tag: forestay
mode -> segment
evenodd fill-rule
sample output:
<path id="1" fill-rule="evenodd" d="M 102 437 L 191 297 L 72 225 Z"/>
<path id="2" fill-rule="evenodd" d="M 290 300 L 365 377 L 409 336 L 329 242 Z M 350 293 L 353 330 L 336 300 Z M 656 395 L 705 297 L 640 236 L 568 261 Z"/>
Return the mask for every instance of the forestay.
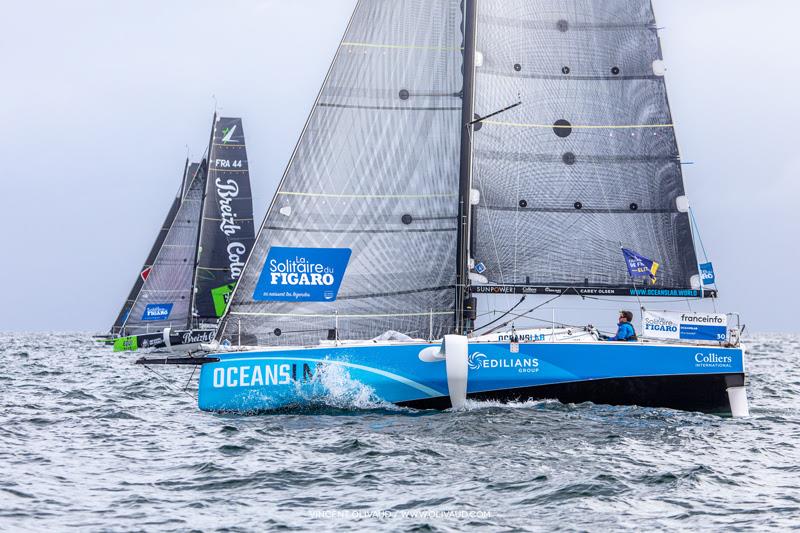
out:
<path id="1" fill-rule="evenodd" d="M 680 160 L 664 82 L 660 45 L 650 0 L 481 0 L 478 4 L 475 112 L 481 117 L 519 101 L 521 105 L 477 125 L 474 132 L 473 187 L 480 191 L 480 203 L 474 210 L 472 256 L 485 265 L 488 282 L 498 284 L 631 287 L 620 250 L 621 244 L 661 263 L 657 287 L 696 288 L 698 269 L 686 205 Z"/>
<path id="2" fill-rule="evenodd" d="M 203 193 L 206 180 L 207 164 L 204 160 L 190 182 L 185 196 L 167 234 L 163 244 L 154 261 L 149 274 L 123 327 L 124 334 L 129 335 L 158 331 L 166 327 L 188 327 L 190 319 L 191 296 Z"/>
<path id="3" fill-rule="evenodd" d="M 223 335 L 245 343 L 294 345 L 319 343 L 337 328 L 340 339 L 368 339 L 391 329 L 414 337 L 439 336 L 452 330 L 454 321 L 455 250 L 461 121 L 462 11 L 458 0 L 360 0 L 258 237 L 251 258 L 234 294 Z M 339 257 L 347 266 L 336 297 L 328 290 L 325 301 L 288 301 L 254 300 L 254 293 L 270 252 L 282 247 L 296 249 L 280 253 L 305 260 L 312 249 L 351 251 L 349 258 Z"/>

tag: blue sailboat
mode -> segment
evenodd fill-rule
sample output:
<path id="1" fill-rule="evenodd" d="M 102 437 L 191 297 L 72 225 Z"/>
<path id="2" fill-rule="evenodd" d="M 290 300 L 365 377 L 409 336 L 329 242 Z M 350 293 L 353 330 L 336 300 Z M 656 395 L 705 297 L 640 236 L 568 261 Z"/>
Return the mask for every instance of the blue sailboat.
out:
<path id="1" fill-rule="evenodd" d="M 668 105 L 659 37 L 650 0 L 540 0 L 431 0 L 412 2 L 359 1 L 294 153 L 276 192 L 209 354 L 191 359 L 140 362 L 201 365 L 198 400 L 201 410 L 251 413 L 323 401 L 335 378 L 362 384 L 375 399 L 415 408 L 460 408 L 468 399 L 510 401 L 551 398 L 563 401 L 662 407 L 746 416 L 745 355 L 735 319 L 725 314 L 643 311 L 639 338 L 625 342 L 607 342 L 594 327 L 515 328 L 530 314 L 518 310 L 526 299 L 602 297 L 716 299 L 716 289 L 702 282 L 673 122 Z M 481 320 L 477 308 L 496 309 L 506 304 L 493 321 Z"/>

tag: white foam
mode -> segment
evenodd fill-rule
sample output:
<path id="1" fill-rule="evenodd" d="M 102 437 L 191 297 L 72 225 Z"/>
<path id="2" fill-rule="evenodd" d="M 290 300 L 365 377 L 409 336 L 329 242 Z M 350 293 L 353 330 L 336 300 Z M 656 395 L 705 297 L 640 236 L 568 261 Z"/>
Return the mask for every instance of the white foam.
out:
<path id="1" fill-rule="evenodd" d="M 485 409 L 494 409 L 498 408 L 515 409 L 531 409 L 538 408 L 545 405 L 559 405 L 562 403 L 557 400 L 552 399 L 540 400 L 532 400 L 512 402 L 502 402 L 494 400 L 488 400 L 482 401 L 467 399 L 465 406 L 460 410 L 467 411 L 477 411 Z"/>
<path id="2" fill-rule="evenodd" d="M 298 383 L 298 395 L 307 401 L 326 405 L 342 409 L 366 410 L 371 409 L 398 409 L 397 406 L 380 399 L 373 388 L 352 378 L 345 367 L 338 365 L 327 365 L 316 374 L 312 387 Z"/>

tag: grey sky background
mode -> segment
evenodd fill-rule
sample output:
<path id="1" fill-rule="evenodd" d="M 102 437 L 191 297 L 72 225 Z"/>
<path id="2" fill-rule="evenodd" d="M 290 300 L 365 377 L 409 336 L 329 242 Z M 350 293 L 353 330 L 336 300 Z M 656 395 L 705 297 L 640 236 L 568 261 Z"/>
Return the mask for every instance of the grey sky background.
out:
<path id="1" fill-rule="evenodd" d="M 244 117 L 257 219 L 262 218 L 312 105 L 354 5 L 355 0 L 86 0 L 60 1 L 3 2 L 0 29 L 0 142 L 2 203 L 6 218 L 0 230 L 1 330 L 105 331 L 113 320 L 140 267 L 179 184 L 186 151 L 199 158 L 207 142 L 215 96 L 222 114 Z M 742 312 L 751 330 L 798 331 L 792 291 L 800 262 L 797 241 L 800 230 L 800 150 L 797 132 L 799 122 L 800 39 L 791 24 L 800 19 L 800 2 L 793 0 L 654 0 L 666 62 L 670 98 L 682 156 L 696 164 L 685 167 L 686 187 L 723 293 L 720 308 Z M 577 298 L 564 305 L 579 306 Z"/>

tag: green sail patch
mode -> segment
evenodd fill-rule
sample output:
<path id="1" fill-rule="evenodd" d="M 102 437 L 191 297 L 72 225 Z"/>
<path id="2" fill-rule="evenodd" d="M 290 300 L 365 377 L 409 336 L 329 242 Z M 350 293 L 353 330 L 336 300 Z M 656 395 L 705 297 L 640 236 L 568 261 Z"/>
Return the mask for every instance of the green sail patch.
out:
<path id="1" fill-rule="evenodd" d="M 237 283 L 231 283 L 211 290 L 211 293 L 215 309 L 216 315 L 218 318 L 223 316 L 227 308 L 231 293 L 232 293 Z"/>

